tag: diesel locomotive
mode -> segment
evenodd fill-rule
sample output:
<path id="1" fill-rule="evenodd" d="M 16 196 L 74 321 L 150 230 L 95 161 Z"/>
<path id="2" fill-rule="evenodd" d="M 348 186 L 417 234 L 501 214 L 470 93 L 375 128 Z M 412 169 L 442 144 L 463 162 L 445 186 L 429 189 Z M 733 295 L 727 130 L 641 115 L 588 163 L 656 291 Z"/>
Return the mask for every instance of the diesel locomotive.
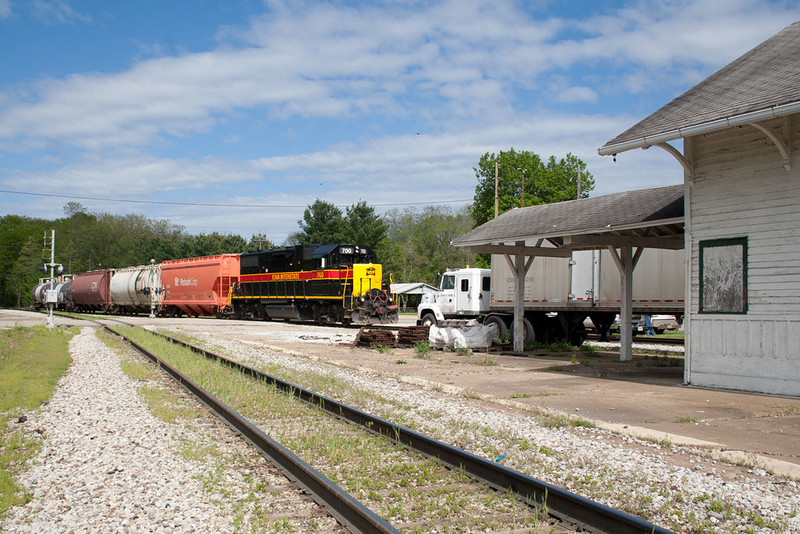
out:
<path id="1" fill-rule="evenodd" d="M 382 265 L 376 262 L 375 254 L 369 247 L 353 245 L 327 244 L 323 245 L 298 246 L 281 249 L 240 254 L 240 276 L 232 291 L 231 300 L 234 318 L 250 318 L 313 321 L 320 324 L 331 323 L 356 324 L 377 322 L 386 323 L 397 321 L 397 308 L 386 289 L 382 288 Z"/>

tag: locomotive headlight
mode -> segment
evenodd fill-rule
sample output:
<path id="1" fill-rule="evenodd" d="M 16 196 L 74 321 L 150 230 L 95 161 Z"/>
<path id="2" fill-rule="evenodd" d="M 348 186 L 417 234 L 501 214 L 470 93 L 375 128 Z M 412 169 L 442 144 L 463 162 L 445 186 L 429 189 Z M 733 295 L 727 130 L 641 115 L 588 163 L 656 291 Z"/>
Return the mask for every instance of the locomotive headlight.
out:
<path id="1" fill-rule="evenodd" d="M 360 300 L 362 303 L 366 301 L 365 300 L 364 296 L 362 296 L 361 295 Z"/>

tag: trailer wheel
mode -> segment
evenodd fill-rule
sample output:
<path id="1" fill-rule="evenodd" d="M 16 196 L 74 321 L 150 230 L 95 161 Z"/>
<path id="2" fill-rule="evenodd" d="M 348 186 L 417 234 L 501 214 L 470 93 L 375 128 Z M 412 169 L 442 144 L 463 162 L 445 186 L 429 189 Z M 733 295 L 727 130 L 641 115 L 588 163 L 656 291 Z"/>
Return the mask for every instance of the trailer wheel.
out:
<path id="1" fill-rule="evenodd" d="M 508 340 L 508 329 L 503 319 L 496 315 L 492 315 L 487 318 L 484 322 L 484 324 L 489 325 L 493 324 L 496 325 L 497 335 L 493 341 L 501 344 Z"/>
<path id="2" fill-rule="evenodd" d="M 435 316 L 432 312 L 428 312 L 422 315 L 422 324 L 423 326 L 427 326 L 438 325 L 438 321 L 437 321 Z"/>
<path id="3" fill-rule="evenodd" d="M 527 317 L 523 317 L 523 330 L 524 334 L 523 339 L 523 345 L 527 344 L 532 343 L 536 340 L 536 333 L 531 323 Z M 513 321 L 512 325 L 509 330 L 511 334 L 513 343 Z"/>

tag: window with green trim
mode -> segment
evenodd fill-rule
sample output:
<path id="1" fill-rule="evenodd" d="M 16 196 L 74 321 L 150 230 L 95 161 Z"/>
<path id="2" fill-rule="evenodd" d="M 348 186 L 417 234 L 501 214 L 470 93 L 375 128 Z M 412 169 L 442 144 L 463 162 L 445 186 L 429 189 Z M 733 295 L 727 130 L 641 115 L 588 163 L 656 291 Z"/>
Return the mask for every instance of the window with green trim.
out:
<path id="1" fill-rule="evenodd" d="M 747 283 L 748 242 L 746 237 L 741 238 L 721 239 L 703 241 L 699 242 L 699 286 L 700 290 L 699 311 L 703 313 L 736 314 L 747 314 L 748 296 L 747 298 Z"/>

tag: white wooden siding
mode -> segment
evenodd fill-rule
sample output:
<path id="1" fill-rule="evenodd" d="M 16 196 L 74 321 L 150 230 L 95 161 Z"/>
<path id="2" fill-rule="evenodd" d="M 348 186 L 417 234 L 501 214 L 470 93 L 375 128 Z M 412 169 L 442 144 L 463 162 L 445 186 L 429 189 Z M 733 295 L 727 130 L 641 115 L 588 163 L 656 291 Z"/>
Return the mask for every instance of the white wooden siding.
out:
<path id="1" fill-rule="evenodd" d="M 779 150 L 757 129 L 747 126 L 697 137 L 692 140 L 694 175 L 690 186 L 691 252 L 690 357 L 686 377 L 692 384 L 794 395 L 800 395 L 800 156 L 800 115 L 791 120 L 792 171 L 786 172 Z M 747 283 L 748 313 L 741 315 L 699 314 L 699 243 L 704 240 L 746 237 L 748 241 Z M 783 134 L 783 119 L 777 119 L 768 123 Z"/>

